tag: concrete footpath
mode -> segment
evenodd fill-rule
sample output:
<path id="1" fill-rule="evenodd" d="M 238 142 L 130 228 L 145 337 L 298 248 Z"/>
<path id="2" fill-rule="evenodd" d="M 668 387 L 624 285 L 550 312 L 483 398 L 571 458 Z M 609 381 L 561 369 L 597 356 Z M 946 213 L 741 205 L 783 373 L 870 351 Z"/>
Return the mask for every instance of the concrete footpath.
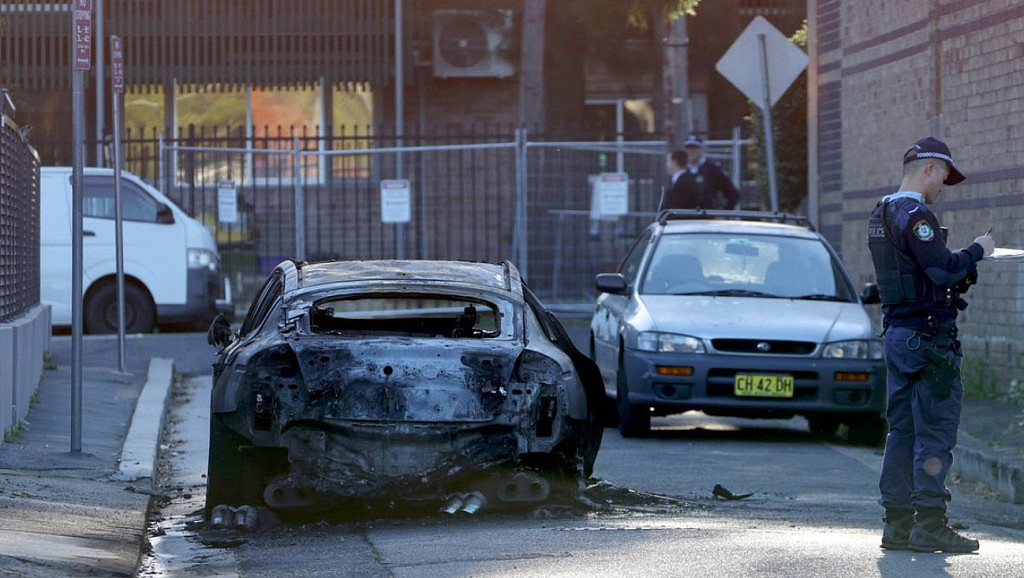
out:
<path id="1" fill-rule="evenodd" d="M 203 333 L 130 336 L 126 342 L 126 374 L 117 373 L 117 340 L 111 336 L 87 336 L 83 342 L 83 388 L 81 452 L 71 452 L 70 337 L 60 335 L 52 339 L 50 357 L 21 437 L 0 446 L 0 576 L 135 576 L 142 549 L 166 401 L 175 375 L 206 375 L 215 356 Z M 1024 452 L 1008 450 L 1024 439 L 1024 428 L 1017 427 L 1008 435 L 1007 420 L 1019 419 L 1020 410 L 993 401 L 967 400 L 956 461 L 960 477 L 987 483 L 990 497 L 1024 503 Z M 1001 429 L 991 427 L 997 419 Z"/>
<path id="2" fill-rule="evenodd" d="M 37 394 L 20 437 L 0 446 L 0 575 L 35 576 L 135 576 L 143 543 L 166 401 L 176 373 L 208 373 L 212 351 L 201 334 L 165 334 L 126 338 L 126 373 L 118 372 L 117 338 L 110 336 L 86 336 L 83 341 L 81 452 L 71 452 L 71 337 L 55 335 Z"/>

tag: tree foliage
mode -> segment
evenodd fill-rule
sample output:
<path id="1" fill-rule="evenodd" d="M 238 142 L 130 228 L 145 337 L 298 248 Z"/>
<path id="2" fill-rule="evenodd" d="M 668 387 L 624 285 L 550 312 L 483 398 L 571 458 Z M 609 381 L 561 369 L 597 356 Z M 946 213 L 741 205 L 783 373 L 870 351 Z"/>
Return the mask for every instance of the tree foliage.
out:
<path id="1" fill-rule="evenodd" d="M 799 76 L 772 109 L 772 128 L 779 209 L 786 212 L 796 212 L 805 200 L 808 190 L 807 171 L 807 76 L 805 71 Z M 749 100 L 750 113 L 747 118 L 752 132 L 750 152 L 756 164 L 754 172 L 758 189 L 763 191 L 764 205 L 769 207 L 769 179 L 767 167 L 763 115 L 761 109 Z M 807 45 L 807 22 L 789 39 L 805 51 Z"/>

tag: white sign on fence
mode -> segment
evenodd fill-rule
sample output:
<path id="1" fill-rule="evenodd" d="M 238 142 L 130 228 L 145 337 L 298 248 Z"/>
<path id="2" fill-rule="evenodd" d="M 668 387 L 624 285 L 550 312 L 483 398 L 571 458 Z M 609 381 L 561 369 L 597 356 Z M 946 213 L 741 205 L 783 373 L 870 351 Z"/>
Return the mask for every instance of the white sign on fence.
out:
<path id="1" fill-rule="evenodd" d="M 238 223 L 238 210 L 237 189 L 234 180 L 220 180 L 217 185 L 218 219 L 220 223 Z"/>
<path id="2" fill-rule="evenodd" d="M 594 181 L 593 187 L 594 211 L 599 218 L 615 217 L 627 214 L 629 210 L 628 183 L 629 179 L 627 173 L 600 173 Z"/>
<path id="3" fill-rule="evenodd" d="M 410 182 L 406 179 L 381 180 L 380 186 L 381 198 L 381 223 L 408 223 L 411 219 L 411 205 Z"/>

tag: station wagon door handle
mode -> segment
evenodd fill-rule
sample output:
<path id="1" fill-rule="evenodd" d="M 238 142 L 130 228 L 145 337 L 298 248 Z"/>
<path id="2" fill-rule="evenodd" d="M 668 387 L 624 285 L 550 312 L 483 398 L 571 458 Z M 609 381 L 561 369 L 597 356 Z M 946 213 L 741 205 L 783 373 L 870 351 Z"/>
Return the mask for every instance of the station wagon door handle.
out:
<path id="1" fill-rule="evenodd" d="M 96 235 L 94 231 L 88 230 L 83 230 L 82 235 L 84 237 L 95 237 Z"/>

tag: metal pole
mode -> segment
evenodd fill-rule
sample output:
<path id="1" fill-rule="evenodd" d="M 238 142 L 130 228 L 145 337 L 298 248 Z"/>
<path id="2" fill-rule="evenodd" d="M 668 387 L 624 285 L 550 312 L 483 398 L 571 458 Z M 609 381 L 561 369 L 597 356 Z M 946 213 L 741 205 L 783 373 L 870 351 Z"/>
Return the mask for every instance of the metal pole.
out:
<path id="1" fill-rule="evenodd" d="M 764 102 L 762 106 L 766 149 L 766 159 L 769 181 L 771 211 L 775 212 L 779 211 L 775 169 L 771 107 L 771 100 L 768 67 L 766 40 L 765 34 L 758 34 L 762 67 L 762 76 L 764 83 Z"/>
<path id="2" fill-rule="evenodd" d="M 105 40 L 104 27 L 104 5 L 103 0 L 94 0 L 94 43 L 96 54 L 96 78 L 95 82 L 96 98 L 96 124 L 95 128 L 96 140 L 96 159 L 94 165 L 99 167 L 103 166 L 105 114 L 105 71 L 104 44 Z"/>
<path id="3" fill-rule="evenodd" d="M 516 252 L 520 273 L 523 279 L 527 279 L 529 270 L 528 243 L 527 177 L 527 129 L 522 128 L 517 130 L 516 136 L 517 144 L 517 155 L 516 159 L 517 169 L 517 203 L 516 212 L 517 216 L 516 233 L 517 243 Z"/>
<path id="4" fill-rule="evenodd" d="M 395 71 L 396 145 L 399 149 L 404 145 L 404 49 L 403 26 L 403 5 L 402 0 L 394 0 L 395 18 L 394 32 L 395 38 Z M 405 247 L 405 223 L 396 223 L 396 259 L 404 259 Z M 399 151 L 396 155 L 396 179 L 403 179 L 403 153 Z"/>
<path id="5" fill-rule="evenodd" d="M 739 126 L 734 126 L 732 132 L 732 162 L 731 177 L 734 184 L 739 188 L 741 183 L 741 164 L 742 160 L 741 153 L 741 130 Z"/>
<path id="6" fill-rule="evenodd" d="M 117 295 L 118 311 L 118 371 L 126 374 L 125 359 L 125 334 L 126 330 L 125 309 L 125 297 L 123 235 L 123 218 L 121 177 L 122 161 L 121 118 L 122 96 L 114 90 L 113 97 L 114 192 L 115 196 L 115 234 Z"/>
<path id="7" fill-rule="evenodd" d="M 83 179 L 84 153 L 84 87 L 86 71 L 73 67 L 71 72 L 72 80 L 72 269 L 72 352 L 71 375 L 71 453 L 82 453 L 82 332 L 83 260 Z M 76 10 L 71 10 L 72 37 L 76 26 Z M 76 61 L 75 42 L 71 40 L 72 62 Z"/>
<path id="8" fill-rule="evenodd" d="M 304 199 L 304 195 L 301 180 L 302 159 L 300 138 L 296 136 L 294 139 L 294 153 L 293 158 L 294 172 L 293 176 L 295 211 L 295 243 L 296 247 L 295 254 L 295 258 L 301 261 L 305 260 Z"/>
<path id="9" fill-rule="evenodd" d="M 616 101 L 616 141 L 620 148 L 624 140 L 624 99 L 618 98 Z M 624 172 L 624 153 L 621 149 L 616 154 L 616 172 L 620 173 Z"/>

